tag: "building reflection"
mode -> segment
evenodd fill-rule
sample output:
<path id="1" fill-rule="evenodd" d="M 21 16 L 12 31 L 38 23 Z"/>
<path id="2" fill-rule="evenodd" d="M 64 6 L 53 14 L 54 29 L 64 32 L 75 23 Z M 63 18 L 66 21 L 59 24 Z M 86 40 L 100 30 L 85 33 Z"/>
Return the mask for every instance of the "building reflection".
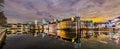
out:
<path id="1" fill-rule="evenodd" d="M 46 35 L 46 33 L 44 32 L 40 33 L 42 34 L 42 38 L 44 38 Z"/>
<path id="2" fill-rule="evenodd" d="M 58 35 L 52 37 L 56 37 L 65 41 L 68 41 L 73 43 L 75 48 L 77 48 L 81 47 L 81 42 L 80 38 L 76 38 L 76 35 L 75 30 L 57 30 L 53 32 L 56 32 L 54 33 Z M 51 32 L 46 32 L 47 34 L 52 35 L 52 34 L 48 34 Z M 43 32 L 42 34 L 44 35 Z M 53 35 L 54 35 L 55 34 L 53 34 Z"/>

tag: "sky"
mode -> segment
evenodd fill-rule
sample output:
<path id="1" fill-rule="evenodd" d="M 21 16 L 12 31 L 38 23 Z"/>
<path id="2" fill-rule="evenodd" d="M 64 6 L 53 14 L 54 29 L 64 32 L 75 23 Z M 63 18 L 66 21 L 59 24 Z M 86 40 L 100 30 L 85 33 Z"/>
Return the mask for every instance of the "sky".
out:
<path id="1" fill-rule="evenodd" d="M 4 5 L 5 3 L 4 13 L 8 20 L 8 22 L 12 23 L 21 22 L 31 21 L 35 20 L 39 20 L 43 19 L 50 20 L 53 18 L 59 19 L 72 17 L 76 15 L 81 17 L 81 19 L 90 20 L 102 21 L 106 21 L 114 18 L 120 16 L 120 0 L 5 0 L 5 1 Z"/>

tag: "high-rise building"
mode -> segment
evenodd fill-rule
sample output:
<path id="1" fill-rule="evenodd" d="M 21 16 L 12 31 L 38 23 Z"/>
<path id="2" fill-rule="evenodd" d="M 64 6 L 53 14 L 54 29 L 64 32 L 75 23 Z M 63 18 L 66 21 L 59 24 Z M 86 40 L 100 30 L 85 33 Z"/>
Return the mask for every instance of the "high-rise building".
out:
<path id="1" fill-rule="evenodd" d="M 3 12 L 5 11 L 3 11 L 4 5 L 4 0 L 0 0 L 0 26 L 5 26 L 6 22 L 7 24 L 7 19 L 4 14 Z"/>

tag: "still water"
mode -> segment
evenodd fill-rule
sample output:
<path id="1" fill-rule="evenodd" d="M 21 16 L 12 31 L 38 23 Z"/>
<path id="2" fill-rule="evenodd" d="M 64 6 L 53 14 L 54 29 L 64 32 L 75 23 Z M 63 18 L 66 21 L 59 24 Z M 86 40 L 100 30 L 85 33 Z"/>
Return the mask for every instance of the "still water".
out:
<path id="1" fill-rule="evenodd" d="M 44 31 L 36 33 L 32 32 L 28 34 L 20 34 L 22 33 L 11 34 L 7 35 L 7 37 L 5 43 L 6 44 L 4 44 L 2 49 L 120 49 L 119 43 L 120 41 L 118 40 L 110 39 L 108 38 L 109 36 L 102 33 L 100 34 L 93 31 L 87 31 L 77 32 L 77 34 L 75 30 L 70 31 L 72 30 L 44 30 Z M 88 32 L 90 33 L 85 33 Z"/>

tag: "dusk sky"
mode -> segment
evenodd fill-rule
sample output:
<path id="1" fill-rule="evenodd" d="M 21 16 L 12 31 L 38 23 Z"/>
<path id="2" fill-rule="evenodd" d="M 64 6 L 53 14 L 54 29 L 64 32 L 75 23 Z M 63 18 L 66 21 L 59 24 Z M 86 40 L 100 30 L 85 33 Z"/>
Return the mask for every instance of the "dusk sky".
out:
<path id="1" fill-rule="evenodd" d="M 52 16 L 52 18 L 61 18 L 74 17 L 72 16 L 77 15 L 81 16 L 82 19 L 97 19 L 99 21 L 104 21 L 120 16 L 120 0 L 5 0 L 5 9 L 4 7 L 5 11 L 4 9 L 5 16 L 8 18 L 8 22 L 19 22 L 35 20 L 35 19 L 37 20 L 46 19 L 50 20 L 51 19 L 50 16 Z"/>

